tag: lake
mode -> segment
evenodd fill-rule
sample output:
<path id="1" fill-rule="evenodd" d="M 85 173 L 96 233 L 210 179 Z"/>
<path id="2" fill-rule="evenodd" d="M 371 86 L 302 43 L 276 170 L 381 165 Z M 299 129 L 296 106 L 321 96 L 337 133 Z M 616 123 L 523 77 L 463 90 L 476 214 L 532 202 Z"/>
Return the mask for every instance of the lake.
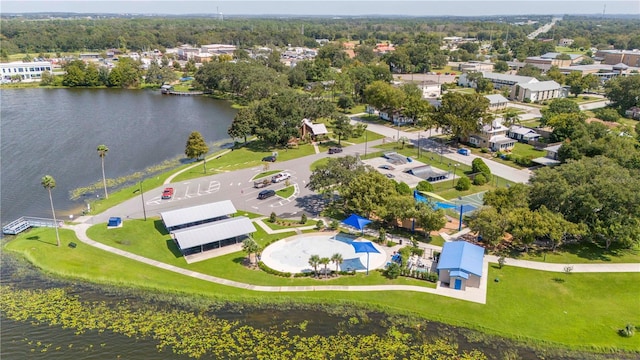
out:
<path id="1" fill-rule="evenodd" d="M 96 148 L 102 143 L 110 148 L 105 159 L 106 178 L 114 178 L 129 175 L 166 160 L 183 158 L 187 138 L 192 131 L 199 131 L 209 144 L 211 152 L 231 143 L 227 130 L 236 112 L 228 102 L 199 96 L 190 97 L 161 95 L 159 91 L 148 90 L 98 89 L 4 89 L 0 90 L 0 205 L 0 221 L 3 225 L 21 216 L 52 217 L 47 191 L 39 184 L 43 175 L 52 175 L 57 182 L 52 194 L 57 217 L 63 219 L 72 214 L 79 215 L 89 199 L 70 200 L 70 190 L 88 186 L 102 179 L 101 164 Z M 103 196 L 103 190 L 89 196 Z"/>

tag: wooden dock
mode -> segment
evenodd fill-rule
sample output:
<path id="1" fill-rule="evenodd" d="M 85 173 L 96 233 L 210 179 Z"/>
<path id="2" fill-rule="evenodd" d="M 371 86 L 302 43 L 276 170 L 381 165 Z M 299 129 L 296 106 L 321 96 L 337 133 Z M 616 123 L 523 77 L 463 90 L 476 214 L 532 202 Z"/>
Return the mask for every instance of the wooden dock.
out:
<path id="1" fill-rule="evenodd" d="M 194 91 L 184 92 L 176 91 L 170 90 L 172 91 L 161 92 L 166 95 L 186 96 L 197 96 L 202 95 L 205 93 L 202 91 Z"/>

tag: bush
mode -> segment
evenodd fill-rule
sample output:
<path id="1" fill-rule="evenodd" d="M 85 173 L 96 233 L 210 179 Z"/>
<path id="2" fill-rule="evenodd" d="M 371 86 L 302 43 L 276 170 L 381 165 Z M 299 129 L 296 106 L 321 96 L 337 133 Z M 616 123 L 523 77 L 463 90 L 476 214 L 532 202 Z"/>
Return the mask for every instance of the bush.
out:
<path id="1" fill-rule="evenodd" d="M 266 272 L 266 273 L 274 275 L 283 277 L 290 278 L 292 274 L 289 272 L 283 272 L 273 269 L 270 268 L 261 261 L 259 263 L 258 261 L 258 266 L 261 270 Z"/>
<path id="2" fill-rule="evenodd" d="M 278 220 L 277 219 L 275 212 L 271 212 L 269 219 L 269 222 L 274 223 Z"/>
<path id="3" fill-rule="evenodd" d="M 487 183 L 487 181 L 486 177 L 482 174 L 479 174 L 475 176 L 473 180 L 473 184 L 477 186 L 481 186 Z"/>
<path id="4" fill-rule="evenodd" d="M 609 108 L 601 108 L 599 109 L 594 109 L 593 111 L 596 117 L 602 120 L 612 122 L 616 122 L 620 119 L 620 115 L 615 109 Z"/>
<path id="5" fill-rule="evenodd" d="M 391 279 L 395 279 L 400 275 L 401 271 L 400 265 L 394 262 L 392 262 L 392 264 L 391 262 L 385 271 L 384 270 L 384 274 L 387 278 Z"/>
<path id="6" fill-rule="evenodd" d="M 396 245 L 396 243 L 393 243 L 395 242 L 389 240 L 389 241 L 386 242 L 386 246 L 388 247 L 392 247 Z"/>
<path id="7" fill-rule="evenodd" d="M 531 99 L 530 98 L 526 98 L 522 101 L 525 103 L 531 103 Z"/>
<path id="8" fill-rule="evenodd" d="M 469 178 L 465 176 L 459 179 L 455 187 L 457 191 L 464 191 L 469 190 L 471 186 L 471 182 Z"/>
<path id="9" fill-rule="evenodd" d="M 340 224 L 337 220 L 333 220 L 331 221 L 329 226 L 331 230 L 337 230 L 339 228 L 339 224 Z"/>
<path id="10" fill-rule="evenodd" d="M 301 216 L 300 224 L 306 224 L 307 220 L 307 216 L 304 212 Z"/>
<path id="11" fill-rule="evenodd" d="M 524 167 L 529 167 L 533 165 L 532 159 L 527 157 L 519 157 L 515 156 L 511 159 L 517 164 Z"/>
<path id="12" fill-rule="evenodd" d="M 378 242 L 380 243 L 384 243 L 386 240 L 386 230 L 384 228 L 380 228 L 379 231 Z"/>
<path id="13" fill-rule="evenodd" d="M 480 149 L 481 153 L 488 153 L 490 152 L 488 148 L 487 148 L 484 147 Z"/>
<path id="14" fill-rule="evenodd" d="M 395 186 L 398 193 L 398 194 L 403 195 L 411 195 L 412 193 L 411 189 L 406 183 L 402 182 L 397 182 Z"/>
<path id="15" fill-rule="evenodd" d="M 317 221 L 316 226 L 316 230 L 318 230 L 319 231 L 324 229 L 325 225 L 323 220 L 321 219 Z"/>
<path id="16" fill-rule="evenodd" d="M 635 327 L 633 324 L 629 323 L 624 328 L 619 330 L 620 335 L 624 337 L 630 337 L 634 336 L 635 332 Z"/>
<path id="17" fill-rule="evenodd" d="M 423 180 L 418 183 L 416 187 L 416 190 L 426 192 L 432 192 L 434 189 L 433 185 L 427 181 L 425 181 Z"/>
<path id="18" fill-rule="evenodd" d="M 481 173 L 484 177 L 486 181 L 484 182 L 487 182 L 491 180 L 491 170 L 481 158 L 475 158 L 472 162 L 472 172 L 478 174 L 476 173 Z"/>

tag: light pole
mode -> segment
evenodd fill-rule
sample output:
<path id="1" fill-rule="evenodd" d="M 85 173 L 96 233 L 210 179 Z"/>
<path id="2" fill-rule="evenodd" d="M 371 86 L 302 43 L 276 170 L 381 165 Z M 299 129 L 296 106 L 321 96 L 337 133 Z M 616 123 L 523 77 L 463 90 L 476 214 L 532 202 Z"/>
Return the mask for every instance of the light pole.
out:
<path id="1" fill-rule="evenodd" d="M 143 210 L 144 220 L 145 222 L 147 220 L 145 204 L 143 193 L 142 183 L 143 181 L 142 179 L 139 183 L 141 196 L 142 206 Z"/>
<path id="2" fill-rule="evenodd" d="M 459 165 L 460 164 L 454 164 L 453 167 L 454 171 L 453 169 L 452 185 L 452 187 L 455 187 L 455 182 L 456 170 Z"/>
<path id="3" fill-rule="evenodd" d="M 365 128 L 365 150 L 364 155 L 365 159 L 367 155 L 367 148 L 368 142 L 367 135 L 367 131 Z"/>
<path id="4" fill-rule="evenodd" d="M 420 143 L 421 137 L 420 139 L 421 135 L 419 130 L 418 135 L 418 160 L 420 157 L 420 149 L 421 145 Z"/>

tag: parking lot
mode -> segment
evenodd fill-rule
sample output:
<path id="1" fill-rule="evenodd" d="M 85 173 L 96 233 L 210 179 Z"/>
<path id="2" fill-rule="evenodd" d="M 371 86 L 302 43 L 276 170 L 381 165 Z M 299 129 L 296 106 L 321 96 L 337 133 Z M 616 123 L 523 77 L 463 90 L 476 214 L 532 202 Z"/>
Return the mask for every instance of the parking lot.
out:
<path id="1" fill-rule="evenodd" d="M 374 159 L 363 160 L 364 163 L 371 166 L 381 173 L 385 175 L 389 174 L 393 175 L 392 179 L 398 182 L 404 182 L 411 187 L 415 187 L 419 182 L 425 180 L 405 172 L 416 167 L 427 165 L 419 161 L 414 160 L 403 164 L 394 164 L 384 157 L 372 158 Z M 392 170 L 381 168 L 381 166 L 387 166 L 392 168 Z"/>

